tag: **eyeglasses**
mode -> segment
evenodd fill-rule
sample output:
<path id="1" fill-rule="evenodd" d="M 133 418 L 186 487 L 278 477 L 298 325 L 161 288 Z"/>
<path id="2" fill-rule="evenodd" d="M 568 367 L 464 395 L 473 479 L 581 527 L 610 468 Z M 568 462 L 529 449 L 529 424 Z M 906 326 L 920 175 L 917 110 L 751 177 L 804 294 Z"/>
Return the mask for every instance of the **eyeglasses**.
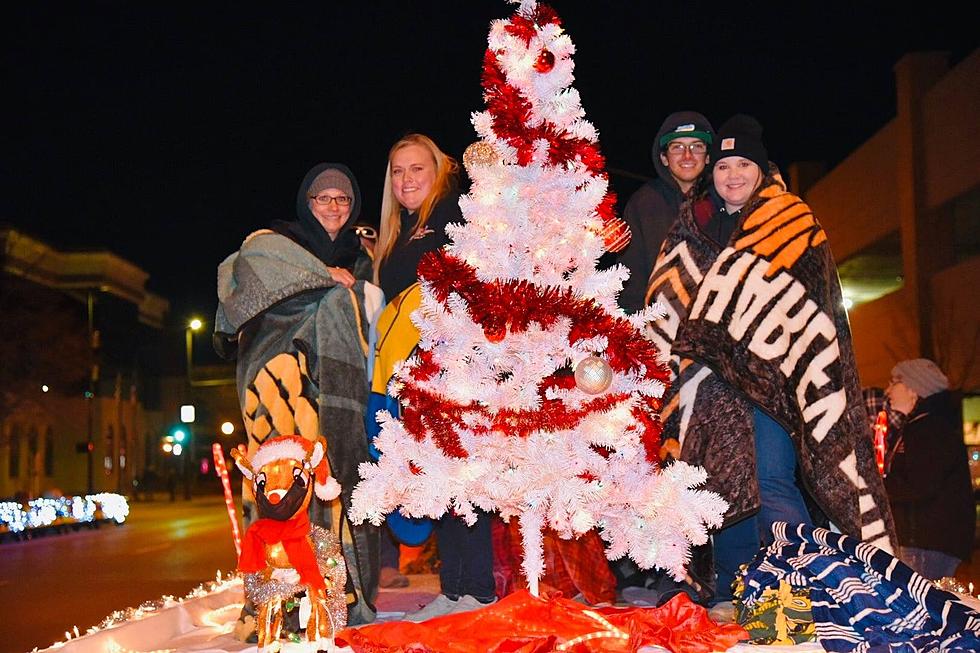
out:
<path id="1" fill-rule="evenodd" d="M 676 141 L 671 141 L 666 148 L 669 154 L 681 156 L 686 151 L 693 155 L 704 155 L 707 151 L 707 145 L 701 141 L 697 141 L 693 143 L 687 144 Z"/>
<path id="2" fill-rule="evenodd" d="M 377 232 L 373 227 L 365 225 L 358 225 L 354 227 L 354 231 L 357 236 L 373 240 L 377 238 Z"/>
<path id="3" fill-rule="evenodd" d="M 309 196 L 309 198 L 315 201 L 318 205 L 325 206 L 329 206 L 333 201 L 340 207 L 345 207 L 350 205 L 352 201 L 351 197 L 344 195 L 333 197 L 326 195 L 319 195 L 317 196 Z"/>

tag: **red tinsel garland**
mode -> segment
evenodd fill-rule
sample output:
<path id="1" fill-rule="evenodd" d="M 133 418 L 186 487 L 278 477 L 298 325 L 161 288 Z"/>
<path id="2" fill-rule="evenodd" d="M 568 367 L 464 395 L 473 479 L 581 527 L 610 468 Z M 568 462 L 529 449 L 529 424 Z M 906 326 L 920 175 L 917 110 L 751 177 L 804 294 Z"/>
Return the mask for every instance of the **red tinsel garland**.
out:
<path id="1" fill-rule="evenodd" d="M 543 27 L 549 24 L 561 25 L 561 21 L 555 10 L 548 5 L 539 2 L 529 15 L 514 14 L 505 28 L 507 32 L 523 40 L 527 46 L 539 27 Z"/>
<path id="2" fill-rule="evenodd" d="M 606 178 L 605 160 L 597 144 L 556 129 L 553 125 L 547 122 L 534 126 L 527 124 L 531 114 L 531 104 L 518 90 L 506 82 L 506 76 L 499 64 L 497 52 L 488 49 L 484 55 L 482 82 L 487 110 L 493 119 L 494 133 L 515 149 L 518 165 L 525 166 L 531 162 L 536 140 L 548 141 L 548 166 L 563 166 L 577 160 L 582 162 L 592 175 Z M 533 17 L 527 18 L 516 14 L 505 28 L 510 33 L 529 43 L 535 32 L 537 25 L 560 22 L 551 7 L 545 7 L 537 9 Z M 616 195 L 609 190 L 595 211 L 606 228 L 623 223 L 615 215 Z M 623 244 L 613 251 L 623 248 Z"/>
<path id="3" fill-rule="evenodd" d="M 419 279 L 428 283 L 436 300 L 445 304 L 451 292 L 456 293 L 466 301 L 470 317 L 486 330 L 519 333 L 527 330 L 533 321 L 546 329 L 563 317 L 572 322 L 568 343 L 603 335 L 609 340 L 605 355 L 611 369 L 621 372 L 643 372 L 644 378 L 667 382 L 670 372 L 659 362 L 656 348 L 638 333 L 628 320 L 611 316 L 593 301 L 575 298 L 570 290 L 539 287 L 525 281 L 483 282 L 477 278 L 475 268 L 441 250 L 424 255 L 418 269 Z M 434 360 L 431 352 L 422 350 L 407 373 L 415 383 L 406 383 L 398 395 L 404 404 L 403 426 L 419 441 L 428 434 L 441 450 L 453 457 L 468 457 L 456 433 L 465 428 L 476 434 L 500 433 L 523 438 L 534 432 L 571 430 L 592 413 L 608 411 L 631 398 L 628 393 L 611 393 L 587 401 L 573 410 L 561 400 L 545 398 L 548 389 L 573 389 L 575 382 L 570 369 L 561 369 L 543 379 L 537 389 L 542 402 L 537 410 L 501 410 L 494 413 L 478 404 L 462 404 L 424 390 L 419 384 L 438 375 L 443 370 Z M 657 413 L 660 407 L 659 400 L 644 396 L 631 412 L 637 420 L 648 460 L 658 460 L 661 425 Z"/>
<path id="4" fill-rule="evenodd" d="M 615 371 L 625 372 L 645 368 L 645 378 L 667 382 L 670 372 L 659 362 L 659 354 L 652 343 L 639 335 L 629 320 L 613 317 L 592 300 L 576 299 L 569 289 L 540 287 L 525 281 L 483 282 L 477 278 L 475 268 L 444 251 L 436 251 L 425 254 L 418 267 L 419 279 L 428 283 L 438 301 L 445 304 L 450 293 L 456 293 L 466 301 L 470 317 L 484 328 L 504 325 L 510 332 L 525 332 L 532 321 L 549 329 L 560 317 L 568 318 L 572 324 L 569 340 L 570 344 L 602 335 L 607 338 L 606 360 Z"/>

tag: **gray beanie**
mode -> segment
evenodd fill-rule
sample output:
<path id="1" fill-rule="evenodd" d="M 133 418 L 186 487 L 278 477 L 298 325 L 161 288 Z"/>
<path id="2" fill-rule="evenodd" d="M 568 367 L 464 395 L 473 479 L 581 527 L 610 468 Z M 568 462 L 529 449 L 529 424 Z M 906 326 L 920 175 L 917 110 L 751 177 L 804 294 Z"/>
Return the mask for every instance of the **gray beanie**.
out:
<path id="1" fill-rule="evenodd" d="M 342 191 L 349 197 L 353 198 L 354 196 L 352 185 L 350 180 L 344 173 L 337 169 L 333 168 L 327 168 L 315 177 L 308 191 L 309 196 L 314 197 L 318 195 L 323 191 L 330 188 L 334 188 Z"/>
<path id="2" fill-rule="evenodd" d="M 934 362 L 928 359 L 921 358 L 904 361 L 896 364 L 892 370 L 891 374 L 894 379 L 900 381 L 920 397 L 927 397 L 933 394 L 949 389 L 949 383 L 947 377 Z"/>

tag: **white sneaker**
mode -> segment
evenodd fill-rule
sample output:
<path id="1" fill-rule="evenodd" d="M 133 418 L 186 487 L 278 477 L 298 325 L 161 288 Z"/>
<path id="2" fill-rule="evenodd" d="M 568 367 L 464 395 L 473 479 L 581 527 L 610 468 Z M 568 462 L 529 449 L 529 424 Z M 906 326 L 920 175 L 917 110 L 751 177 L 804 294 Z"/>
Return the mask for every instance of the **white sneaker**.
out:
<path id="1" fill-rule="evenodd" d="M 426 605 L 418 610 L 406 613 L 403 620 L 418 623 L 433 618 L 451 613 L 460 601 L 456 601 L 449 599 L 445 594 L 439 594 L 436 598 Z"/>
<path id="2" fill-rule="evenodd" d="M 716 624 L 734 623 L 735 617 L 734 603 L 731 601 L 725 601 L 717 604 L 708 610 L 708 615 Z"/>
<path id="3" fill-rule="evenodd" d="M 463 595 L 456 603 L 455 608 L 454 606 L 449 614 L 454 614 L 466 612 L 482 608 L 492 604 L 496 602 L 496 598 L 489 603 L 483 603 L 481 602 L 471 595 Z"/>

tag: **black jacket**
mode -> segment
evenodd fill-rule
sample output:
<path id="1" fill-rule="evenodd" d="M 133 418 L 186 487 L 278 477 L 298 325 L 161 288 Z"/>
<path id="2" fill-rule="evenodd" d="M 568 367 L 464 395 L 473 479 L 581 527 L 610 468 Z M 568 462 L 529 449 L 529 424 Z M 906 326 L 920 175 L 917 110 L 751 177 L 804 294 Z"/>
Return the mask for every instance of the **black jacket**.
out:
<path id="1" fill-rule="evenodd" d="M 678 184 L 660 158 L 659 139 L 679 122 L 706 123 L 704 116 L 695 112 L 679 112 L 669 115 L 656 134 L 651 150 L 652 161 L 658 176 L 647 182 L 630 197 L 622 216 L 631 231 L 631 240 L 616 261 L 629 269 L 630 276 L 618 298 L 619 306 L 629 313 L 641 310 L 648 303 L 645 298 L 649 278 L 667 233 L 677 218 L 684 196 Z"/>
<path id="2" fill-rule="evenodd" d="M 464 221 L 459 205 L 459 193 L 453 192 L 441 199 L 434 207 L 425 226 L 416 237 L 412 238 L 411 233 L 417 221 L 418 217 L 416 213 L 410 213 L 405 209 L 401 209 L 401 222 L 398 240 L 379 270 L 379 283 L 385 296 L 385 300 L 389 302 L 396 296 L 417 281 L 417 270 L 419 262 L 425 253 L 439 249 L 450 242 L 445 230 L 449 223 L 460 223 Z"/>
<path id="3" fill-rule="evenodd" d="M 945 391 L 919 399 L 899 437 L 892 443 L 888 454 L 885 483 L 892 509 L 900 545 L 944 552 L 961 560 L 969 560 L 972 552 L 976 519 L 973 494 L 966 449 L 963 439 L 961 414 L 949 391 Z"/>
<path id="4" fill-rule="evenodd" d="M 617 261 L 629 269 L 630 275 L 618 299 L 619 305 L 627 312 L 631 313 L 641 310 L 646 305 L 645 296 L 648 280 L 665 236 L 676 219 L 683 196 L 675 181 L 671 178 L 669 182 L 660 177 L 647 182 L 631 196 L 623 213 L 623 218 L 632 232 L 630 242 Z"/>

